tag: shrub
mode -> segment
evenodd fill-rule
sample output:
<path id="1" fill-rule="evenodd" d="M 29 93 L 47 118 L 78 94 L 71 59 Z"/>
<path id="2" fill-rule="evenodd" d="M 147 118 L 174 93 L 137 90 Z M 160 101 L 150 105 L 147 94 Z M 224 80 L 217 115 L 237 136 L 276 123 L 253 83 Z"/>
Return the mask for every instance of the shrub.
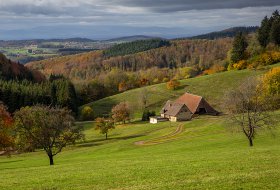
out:
<path id="1" fill-rule="evenodd" d="M 174 79 L 173 79 L 168 82 L 167 83 L 167 89 L 171 90 L 175 90 L 180 86 L 180 82 L 178 80 Z"/>
<path id="2" fill-rule="evenodd" d="M 94 112 L 93 110 L 90 106 L 86 106 L 82 109 L 81 114 L 81 119 L 85 121 L 86 120 L 93 120 L 94 118 Z"/>
<path id="3" fill-rule="evenodd" d="M 233 63 L 233 68 L 239 70 L 241 70 L 247 68 L 247 62 L 244 60 L 242 60 L 238 62 L 234 64 Z"/>
<path id="4" fill-rule="evenodd" d="M 156 115 L 155 111 L 144 110 L 143 113 L 142 117 L 142 121 L 149 121 L 149 118 L 153 116 L 157 116 Z"/>

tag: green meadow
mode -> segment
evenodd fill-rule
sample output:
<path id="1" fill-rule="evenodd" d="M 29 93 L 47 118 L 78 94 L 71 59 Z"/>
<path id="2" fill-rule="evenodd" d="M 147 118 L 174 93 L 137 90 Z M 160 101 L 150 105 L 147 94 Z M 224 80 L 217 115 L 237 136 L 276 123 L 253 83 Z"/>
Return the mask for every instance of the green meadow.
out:
<path id="1" fill-rule="evenodd" d="M 166 122 L 154 125 L 146 123 L 138 122 L 119 126 L 114 130 L 110 132 L 108 140 L 104 140 L 104 136 L 93 129 L 94 123 L 84 123 L 86 137 L 85 142 L 67 148 L 55 157 L 55 165 L 50 167 L 47 157 L 43 151 L 18 155 L 14 155 L 10 158 L 0 156 L 0 168 L 1 178 L 0 189 L 19 189 L 42 190 L 79 189 L 83 190 L 102 189 L 221 189 L 278 189 L 280 185 L 280 143 L 279 138 L 280 130 L 260 132 L 256 138 L 254 147 L 249 147 L 246 138 L 241 133 L 237 133 L 234 127 L 227 120 L 225 116 L 212 117 L 208 116 L 201 116 L 189 122 L 175 123 Z M 183 130 L 171 138 L 164 140 L 158 139 L 175 131 L 178 125 L 183 125 Z M 136 145 L 135 143 L 141 141 L 149 141 L 157 138 L 159 144 L 147 145 Z"/>
<path id="2" fill-rule="evenodd" d="M 83 122 L 77 124 L 84 126 L 85 140 L 73 146 L 69 146 L 54 158 L 55 166 L 49 166 L 48 158 L 44 151 L 14 155 L 9 158 L 4 156 L 0 156 L 0 190 L 78 190 L 109 189 L 128 190 L 151 189 L 168 189 L 172 190 L 189 189 L 279 189 L 280 185 L 280 142 L 279 138 L 280 132 L 280 123 L 273 131 L 258 131 L 253 147 L 249 147 L 246 137 L 241 133 L 237 131 L 235 126 L 224 116 L 199 116 L 191 121 L 174 123 L 166 122 L 155 124 L 136 121 L 123 125 L 119 125 L 109 133 L 109 139 L 105 141 L 105 136 L 94 130 L 94 122 Z M 186 91 L 204 96 L 216 109 L 223 112 L 222 101 L 224 93 L 228 90 L 236 86 L 247 77 L 264 74 L 268 69 L 256 71 L 248 70 L 226 72 L 184 80 L 181 81 L 181 87 L 175 91 L 166 90 L 165 84 L 161 84 L 145 87 L 149 95 L 149 108 L 158 111 L 167 99 L 174 99 Z M 135 89 L 88 104 L 93 107 L 95 113 L 100 114 L 108 113 L 113 105 L 122 101 L 129 101 L 134 109 L 135 118 L 142 116 L 137 99 L 143 89 Z"/>

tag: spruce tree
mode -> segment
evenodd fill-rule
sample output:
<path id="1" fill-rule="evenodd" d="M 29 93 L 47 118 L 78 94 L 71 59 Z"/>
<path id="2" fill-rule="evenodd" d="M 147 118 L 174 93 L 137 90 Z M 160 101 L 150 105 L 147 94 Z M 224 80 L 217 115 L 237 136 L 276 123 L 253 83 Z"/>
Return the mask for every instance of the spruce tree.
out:
<path id="1" fill-rule="evenodd" d="M 231 59 L 232 62 L 235 63 L 243 59 L 245 59 L 246 55 L 246 53 L 245 52 L 248 45 L 248 42 L 247 44 L 246 39 L 244 35 L 240 32 L 235 36 L 235 38 L 234 39 L 232 52 Z"/>
<path id="2" fill-rule="evenodd" d="M 270 37 L 270 41 L 275 44 L 278 45 L 280 45 L 280 16 L 278 11 L 276 10 L 272 15 L 271 20 L 270 18 L 271 22 Z"/>
<path id="3" fill-rule="evenodd" d="M 271 27 L 271 23 L 270 18 L 269 20 L 267 16 L 262 20 L 262 21 L 261 25 L 258 31 L 258 40 L 260 44 L 262 47 L 266 47 L 269 43 L 270 39 L 269 39 Z"/>

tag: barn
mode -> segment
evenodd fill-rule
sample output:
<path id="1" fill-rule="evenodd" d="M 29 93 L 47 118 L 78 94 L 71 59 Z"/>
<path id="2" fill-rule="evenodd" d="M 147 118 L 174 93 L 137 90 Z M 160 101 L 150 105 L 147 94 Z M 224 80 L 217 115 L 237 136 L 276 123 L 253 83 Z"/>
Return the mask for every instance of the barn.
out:
<path id="1" fill-rule="evenodd" d="M 160 113 L 162 118 L 167 118 L 171 121 L 175 121 L 173 122 L 180 121 L 191 120 L 195 115 L 206 114 L 212 115 L 216 115 L 219 113 L 212 107 L 211 107 L 209 103 L 201 96 L 194 95 L 189 93 L 185 93 L 173 102 L 169 100 L 166 103 L 162 109 Z"/>

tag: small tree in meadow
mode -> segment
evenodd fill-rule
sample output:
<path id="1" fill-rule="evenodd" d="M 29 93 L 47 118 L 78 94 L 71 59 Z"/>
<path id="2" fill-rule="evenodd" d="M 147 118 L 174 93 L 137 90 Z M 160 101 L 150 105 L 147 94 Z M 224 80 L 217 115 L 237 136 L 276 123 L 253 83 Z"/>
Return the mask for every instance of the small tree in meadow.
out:
<path id="1" fill-rule="evenodd" d="M 225 105 L 231 118 L 237 125 L 247 138 L 250 146 L 253 146 L 253 141 L 256 135 L 256 132 L 261 129 L 270 129 L 274 125 L 275 121 L 275 116 L 271 113 L 271 107 L 272 109 L 270 96 L 263 96 L 263 89 L 261 83 L 254 78 L 253 79 L 249 79 L 245 81 L 236 89 L 229 92 L 226 97 Z"/>
<path id="2" fill-rule="evenodd" d="M 123 102 L 119 103 L 119 104 L 112 108 L 112 117 L 115 122 L 123 122 L 125 125 L 125 122 L 130 120 L 131 112 L 131 111 L 127 102 Z"/>
<path id="3" fill-rule="evenodd" d="M 108 135 L 109 130 L 111 130 L 115 128 L 115 127 L 114 123 L 112 119 L 98 118 L 97 117 L 96 122 L 95 130 L 99 130 L 101 134 L 105 134 L 105 135 L 107 141 Z"/>
<path id="4" fill-rule="evenodd" d="M 78 140 L 83 138 L 83 134 L 81 132 L 81 127 L 75 125 L 75 120 L 70 111 L 64 108 L 52 108 L 40 105 L 40 106 L 25 107 L 16 112 L 15 115 L 16 126 L 19 136 L 23 136 L 27 139 L 31 139 L 33 143 L 34 143 L 45 151 L 49 158 L 50 165 L 53 165 L 54 163 L 53 157 L 62 151 L 62 149 L 70 143 L 74 143 Z"/>

